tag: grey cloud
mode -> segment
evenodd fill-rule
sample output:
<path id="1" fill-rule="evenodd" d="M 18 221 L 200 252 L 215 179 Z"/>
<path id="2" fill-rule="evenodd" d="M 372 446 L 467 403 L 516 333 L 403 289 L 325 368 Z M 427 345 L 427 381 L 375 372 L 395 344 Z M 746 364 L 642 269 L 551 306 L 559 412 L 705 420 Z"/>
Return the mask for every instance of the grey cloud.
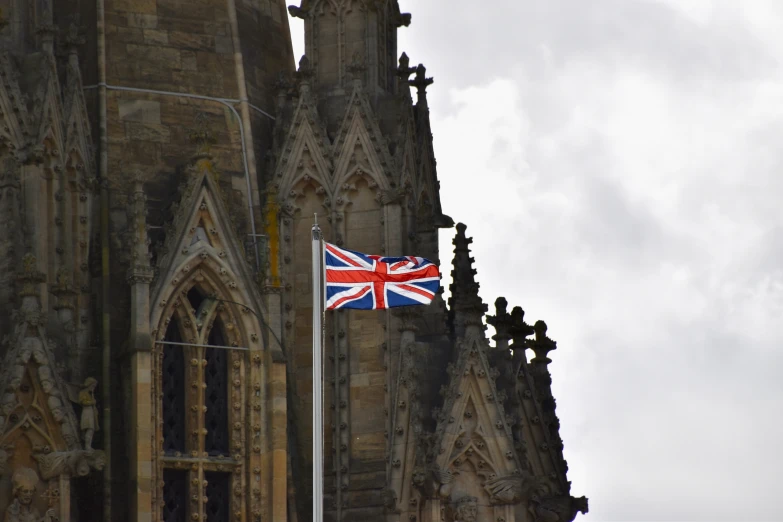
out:
<path id="1" fill-rule="evenodd" d="M 718 10 L 714 20 L 705 25 L 696 24 L 668 5 L 650 1 L 628 0 L 598 0 L 587 2 L 568 0 L 504 2 L 481 9 L 468 0 L 455 0 L 451 2 L 401 2 L 402 8 L 413 12 L 413 25 L 402 32 L 401 40 L 418 49 L 426 50 L 426 57 L 412 56 L 412 60 L 428 62 L 432 72 L 449 87 L 497 74 L 524 56 L 526 72 L 536 74 L 546 69 L 546 56 L 556 68 L 573 59 L 602 56 L 600 66 L 610 70 L 633 63 L 688 82 L 757 78 L 769 67 L 777 66 L 777 62 L 754 34 L 731 13 L 725 16 Z M 549 51 L 545 54 L 540 51 L 542 45 Z M 455 48 L 460 41 L 470 43 Z M 443 67 L 447 60 L 454 65 Z"/>

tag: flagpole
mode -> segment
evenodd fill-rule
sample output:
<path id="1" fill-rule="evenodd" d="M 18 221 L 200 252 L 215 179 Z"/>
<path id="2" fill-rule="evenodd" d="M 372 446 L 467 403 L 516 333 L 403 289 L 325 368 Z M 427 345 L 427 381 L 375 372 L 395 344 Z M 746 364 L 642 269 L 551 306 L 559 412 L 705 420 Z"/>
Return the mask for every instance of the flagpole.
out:
<path id="1" fill-rule="evenodd" d="M 324 310 L 324 300 L 323 253 L 322 234 L 317 222 L 317 213 L 312 230 L 313 310 L 313 365 L 312 370 L 313 380 L 312 384 L 313 396 L 313 423 L 312 427 L 313 447 L 313 522 L 323 522 L 323 424 L 322 355 L 322 343 L 323 335 L 322 322 Z"/>

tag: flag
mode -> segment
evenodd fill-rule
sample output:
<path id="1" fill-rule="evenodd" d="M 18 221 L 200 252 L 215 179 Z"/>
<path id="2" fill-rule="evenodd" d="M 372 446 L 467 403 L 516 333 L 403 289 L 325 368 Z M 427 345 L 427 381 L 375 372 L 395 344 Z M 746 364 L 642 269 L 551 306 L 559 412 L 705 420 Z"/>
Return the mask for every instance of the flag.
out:
<path id="1" fill-rule="evenodd" d="M 440 274 L 437 266 L 429 260 L 419 257 L 385 257 L 360 253 L 325 243 L 326 303 L 326 310 L 345 308 L 367 310 L 416 305 L 429 305 L 440 286 Z"/>

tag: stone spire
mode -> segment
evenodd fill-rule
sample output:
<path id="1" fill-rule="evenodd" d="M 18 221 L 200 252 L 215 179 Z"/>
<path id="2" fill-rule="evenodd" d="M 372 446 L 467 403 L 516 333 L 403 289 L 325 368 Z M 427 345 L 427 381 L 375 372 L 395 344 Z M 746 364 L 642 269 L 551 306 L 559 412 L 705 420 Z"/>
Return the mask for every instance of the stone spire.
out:
<path id="1" fill-rule="evenodd" d="M 451 296 L 449 300 L 449 309 L 452 331 L 457 338 L 465 337 L 471 328 L 483 330 L 482 316 L 489 309 L 482 301 L 478 293 L 479 285 L 475 280 L 476 271 L 473 267 L 474 258 L 470 257 L 470 251 L 469 246 L 474 239 L 465 237 L 466 225 L 460 223 L 456 225 L 457 233 L 453 241 L 455 247 L 454 254 L 452 276 L 452 282 L 450 286 Z"/>

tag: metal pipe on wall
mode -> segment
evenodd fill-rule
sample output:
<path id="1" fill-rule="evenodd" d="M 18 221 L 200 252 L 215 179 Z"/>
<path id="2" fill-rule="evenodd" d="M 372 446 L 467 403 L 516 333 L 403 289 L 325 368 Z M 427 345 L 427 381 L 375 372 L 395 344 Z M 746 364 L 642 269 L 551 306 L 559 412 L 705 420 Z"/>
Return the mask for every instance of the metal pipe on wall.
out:
<path id="1" fill-rule="evenodd" d="M 228 108 L 239 121 L 240 139 L 243 156 L 243 165 L 247 190 L 247 201 L 249 216 L 249 223 L 253 237 L 257 236 L 255 221 L 253 214 L 253 203 L 249 162 L 244 120 L 237 111 L 233 104 L 240 104 L 242 100 L 236 99 L 212 97 L 203 95 L 156 90 L 150 89 L 109 85 L 102 81 L 96 85 L 84 87 L 85 90 L 95 88 L 106 90 L 111 90 L 142 93 L 193 99 L 216 102 L 221 104 Z M 255 248 L 256 271 L 260 271 L 260 258 L 257 248 Z M 257 108 L 257 110 L 269 118 L 274 120 L 274 118 Z M 249 122 L 249 113 L 247 118 Z"/>
<path id="2" fill-rule="evenodd" d="M 97 20 L 97 60 L 99 84 L 98 96 L 99 108 L 99 158 L 100 202 L 101 270 L 102 355 L 103 438 L 106 460 L 103 472 L 104 476 L 103 495 L 103 522 L 111 522 L 112 518 L 111 497 L 112 493 L 111 412 L 111 351 L 109 296 L 110 273 L 109 252 L 110 248 L 109 227 L 108 161 L 106 68 L 105 25 L 105 7 L 104 0 L 96 0 Z"/>

